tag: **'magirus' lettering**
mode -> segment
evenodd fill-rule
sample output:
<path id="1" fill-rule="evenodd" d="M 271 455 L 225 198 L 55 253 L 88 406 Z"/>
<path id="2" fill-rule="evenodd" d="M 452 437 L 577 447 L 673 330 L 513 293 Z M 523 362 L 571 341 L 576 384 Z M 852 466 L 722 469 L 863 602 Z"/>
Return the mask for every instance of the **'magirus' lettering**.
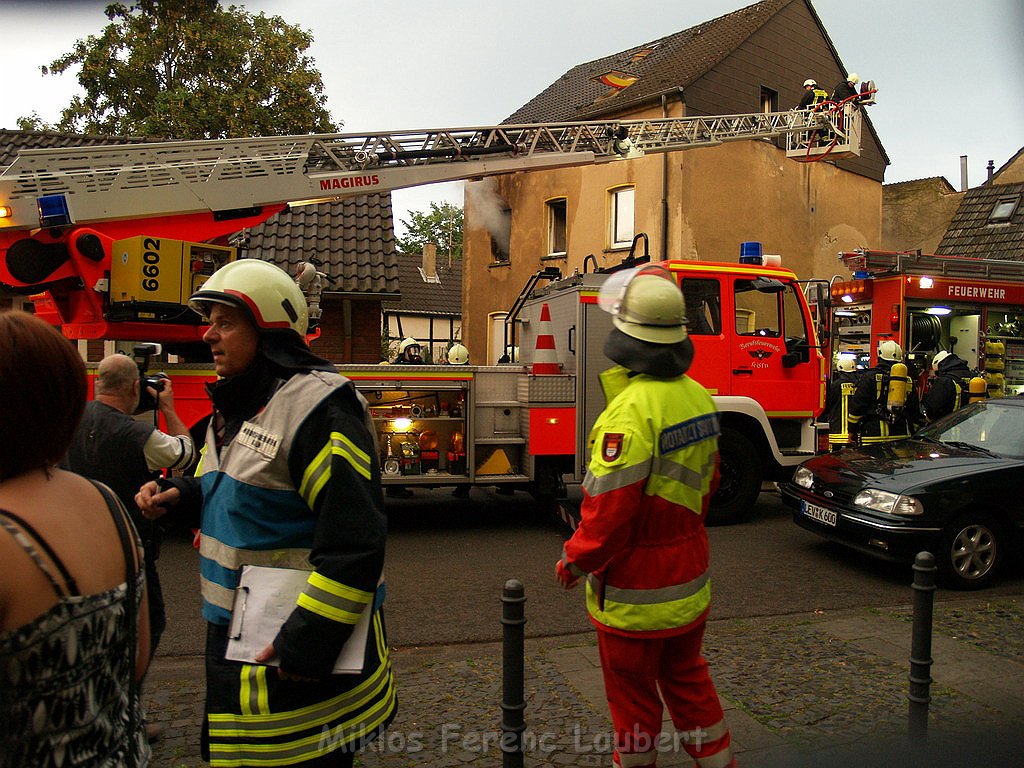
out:
<path id="1" fill-rule="evenodd" d="M 380 180 L 377 174 L 372 175 L 339 177 L 320 180 L 320 186 L 322 191 L 326 191 L 338 189 L 348 189 L 353 188 L 375 186 L 379 184 Z"/>

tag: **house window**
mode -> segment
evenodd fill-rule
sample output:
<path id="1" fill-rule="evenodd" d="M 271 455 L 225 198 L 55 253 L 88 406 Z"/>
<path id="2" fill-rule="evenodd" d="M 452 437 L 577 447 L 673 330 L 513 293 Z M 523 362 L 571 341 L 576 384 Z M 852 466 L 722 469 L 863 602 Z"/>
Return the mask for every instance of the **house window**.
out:
<path id="1" fill-rule="evenodd" d="M 611 199 L 610 244 L 612 248 L 621 248 L 630 246 L 634 236 L 634 209 L 635 187 L 623 187 L 610 191 Z"/>
<path id="2" fill-rule="evenodd" d="M 766 113 L 777 112 L 779 103 L 778 98 L 778 92 L 772 89 L 762 86 L 760 91 L 761 97 L 761 112 Z"/>
<path id="3" fill-rule="evenodd" d="M 548 255 L 566 254 L 567 228 L 567 205 L 566 198 L 560 198 L 547 201 L 548 237 Z"/>
<path id="4" fill-rule="evenodd" d="M 989 223 L 1000 223 L 1009 222 L 1015 212 L 1020 201 L 1020 195 L 1016 195 L 1011 197 L 1004 197 L 999 199 L 991 211 L 989 218 Z"/>

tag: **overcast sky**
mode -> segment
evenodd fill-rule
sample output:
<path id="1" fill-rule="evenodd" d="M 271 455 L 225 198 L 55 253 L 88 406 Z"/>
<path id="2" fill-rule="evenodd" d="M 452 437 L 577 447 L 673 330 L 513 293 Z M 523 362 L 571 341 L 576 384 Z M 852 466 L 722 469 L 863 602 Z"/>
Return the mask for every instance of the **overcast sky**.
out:
<path id="1" fill-rule="evenodd" d="M 474 0 L 238 0 L 248 11 L 275 14 L 312 31 L 315 41 L 310 52 L 323 77 L 331 115 L 350 132 L 490 125 L 501 121 L 575 65 L 660 38 L 751 4 L 742 0 L 520 0 L 512 4 Z M 960 187 L 960 155 L 968 155 L 970 186 L 983 183 L 989 159 L 999 168 L 1024 145 L 1024 43 L 1024 2 L 1020 0 L 811 0 L 846 67 L 877 85 L 879 103 L 869 113 L 890 160 L 886 183 L 942 175 L 956 188 Z M 74 42 L 103 29 L 105 0 L 0 0 L 0 27 L 3 31 L 0 127 L 16 128 L 16 118 L 36 111 L 44 121 L 55 121 L 78 85 L 73 74 L 43 77 L 38 68 L 71 49 Z M 462 203 L 461 184 L 445 184 L 394 193 L 396 223 L 435 199 Z"/>

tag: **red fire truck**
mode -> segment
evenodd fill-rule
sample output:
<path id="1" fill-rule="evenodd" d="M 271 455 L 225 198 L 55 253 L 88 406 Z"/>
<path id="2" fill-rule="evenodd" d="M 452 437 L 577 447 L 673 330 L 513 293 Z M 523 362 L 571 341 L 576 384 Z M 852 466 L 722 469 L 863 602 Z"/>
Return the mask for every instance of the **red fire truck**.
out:
<path id="1" fill-rule="evenodd" d="M 859 153 L 860 112 L 847 106 L 843 112 L 788 112 L 693 118 L 531 125 L 355 135 L 272 137 L 23 151 L 0 175 L 0 286 L 33 296 L 37 312 L 62 328 L 69 338 L 167 342 L 198 342 L 205 328 L 185 302 L 215 269 L 235 257 L 233 250 L 203 243 L 268 218 L 281 208 L 441 181 L 615 160 L 745 139 L 787 135 L 789 156 L 802 161 Z M 606 274 L 585 274 L 554 281 L 525 295 L 514 325 L 523 359 L 508 366 L 338 366 L 365 394 L 379 428 L 384 483 L 400 485 L 486 485 L 528 489 L 543 497 L 556 497 L 567 483 L 580 482 L 586 466 L 586 435 L 602 404 L 595 374 L 608 365 L 599 351 L 610 322 L 593 300 Z M 813 315 L 795 273 L 749 260 L 751 264 L 671 261 L 690 305 L 697 358 L 692 374 L 712 391 L 723 414 L 723 483 L 712 509 L 718 522 L 737 521 L 750 509 L 764 479 L 780 478 L 822 446 L 815 420 L 823 406 L 825 366 L 813 318 L 827 314 L 821 306 Z M 214 376 L 207 366 L 193 363 L 159 364 L 170 375 L 187 424 L 209 412 L 202 386 Z M 535 361 L 536 336 L 547 323 L 556 342 L 558 373 L 540 373 Z M 825 131 L 835 138 L 827 147 L 815 146 L 814 137 Z"/>
<path id="2" fill-rule="evenodd" d="M 935 353 L 943 349 L 954 353 L 986 378 L 989 396 L 1014 395 L 1024 391 L 1024 263 L 956 256 L 859 250 L 840 254 L 840 258 L 852 272 L 852 279 L 832 282 L 834 353 L 854 355 L 864 366 L 874 364 L 879 342 L 888 338 L 899 342 L 919 373 L 925 374 Z"/>

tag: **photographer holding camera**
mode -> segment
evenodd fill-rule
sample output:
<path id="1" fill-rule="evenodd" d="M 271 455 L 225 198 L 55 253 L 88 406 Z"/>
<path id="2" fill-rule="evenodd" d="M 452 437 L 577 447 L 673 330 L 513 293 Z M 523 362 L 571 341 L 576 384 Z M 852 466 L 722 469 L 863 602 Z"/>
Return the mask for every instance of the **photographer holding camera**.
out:
<path id="1" fill-rule="evenodd" d="M 175 410 L 171 379 L 144 376 L 133 359 L 123 354 L 113 354 L 100 361 L 95 381 L 95 399 L 86 404 L 84 413 L 62 465 L 66 469 L 109 486 L 121 500 L 129 512 L 143 543 L 151 634 L 151 655 L 155 652 L 166 623 L 165 607 L 156 567 L 160 546 L 160 534 L 156 523 L 142 517 L 133 498 L 140 487 L 157 476 L 160 469 L 186 469 L 193 461 L 194 447 L 188 429 Z M 143 381 L 154 386 L 147 386 L 148 393 L 165 419 L 167 432 L 160 431 L 153 422 L 133 419 L 139 405 Z M 147 735 L 156 738 L 155 729 L 147 725 Z"/>

